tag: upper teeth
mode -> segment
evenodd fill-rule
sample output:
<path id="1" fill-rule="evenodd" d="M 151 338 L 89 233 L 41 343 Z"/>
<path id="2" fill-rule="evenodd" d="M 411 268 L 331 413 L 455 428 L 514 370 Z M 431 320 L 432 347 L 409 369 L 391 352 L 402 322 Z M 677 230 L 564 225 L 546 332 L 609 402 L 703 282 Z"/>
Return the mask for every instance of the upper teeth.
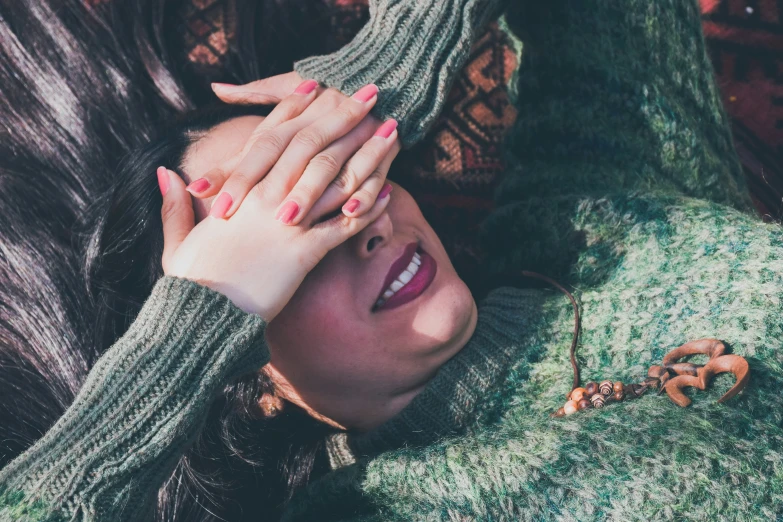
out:
<path id="1" fill-rule="evenodd" d="M 398 276 L 385 291 L 380 299 L 376 303 L 376 307 L 380 306 L 388 300 L 393 295 L 409 282 L 417 272 L 421 264 L 421 259 L 418 253 L 414 251 L 413 259 L 406 268 Z"/>

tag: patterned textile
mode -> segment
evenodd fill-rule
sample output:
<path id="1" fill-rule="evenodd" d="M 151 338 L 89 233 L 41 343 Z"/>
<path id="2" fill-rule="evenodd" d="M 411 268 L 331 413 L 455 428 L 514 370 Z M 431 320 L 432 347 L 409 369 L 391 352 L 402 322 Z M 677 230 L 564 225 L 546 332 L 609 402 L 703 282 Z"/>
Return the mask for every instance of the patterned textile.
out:
<path id="1" fill-rule="evenodd" d="M 781 221 L 783 214 L 783 2 L 770 0 L 701 0 L 703 26 L 725 106 L 732 120 L 735 143 L 742 161 L 756 207 L 766 218 Z"/>
<path id="2" fill-rule="evenodd" d="M 181 15 L 185 22 L 185 29 L 183 33 L 184 43 L 188 59 L 194 66 L 197 72 L 208 74 L 213 73 L 225 65 L 229 44 L 235 37 L 234 0 L 189 0 L 182 3 L 182 11 Z"/>

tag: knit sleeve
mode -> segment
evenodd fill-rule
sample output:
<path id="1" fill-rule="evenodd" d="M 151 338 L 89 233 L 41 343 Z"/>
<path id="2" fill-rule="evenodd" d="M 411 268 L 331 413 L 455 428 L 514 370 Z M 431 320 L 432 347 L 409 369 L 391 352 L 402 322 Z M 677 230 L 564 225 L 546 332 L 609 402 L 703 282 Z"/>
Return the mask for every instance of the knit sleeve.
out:
<path id="1" fill-rule="evenodd" d="M 750 208 L 750 201 L 703 35 L 698 2 L 694 0 L 605 0 L 555 0 L 544 2 L 513 2 L 506 15 L 509 24 L 523 40 L 523 63 L 518 72 L 517 121 L 508 146 L 520 165 L 499 189 L 501 203 L 539 197 L 635 191 L 662 191 L 716 201 L 744 209 Z"/>
<path id="2" fill-rule="evenodd" d="M 398 133 L 404 145 L 409 146 L 420 141 L 441 110 L 452 82 L 467 58 L 470 48 L 482 26 L 499 15 L 506 0 L 370 0 L 370 20 L 350 43 L 335 53 L 312 57 L 295 63 L 294 68 L 302 77 L 311 78 L 350 94 L 369 83 L 375 83 L 380 91 L 374 114 L 382 119 L 393 118 L 399 121 Z"/>
<path id="3" fill-rule="evenodd" d="M 49 521 L 129 521 L 150 520 L 159 489 L 173 470 L 185 449 L 198 434 L 213 400 L 225 384 L 241 374 L 257 370 L 269 361 L 269 353 L 264 336 L 266 323 L 260 316 L 242 311 L 222 294 L 189 280 L 166 276 L 159 280 L 130 328 L 95 364 L 73 403 L 58 421 L 36 444 L 0 471 L 0 520 Z"/>

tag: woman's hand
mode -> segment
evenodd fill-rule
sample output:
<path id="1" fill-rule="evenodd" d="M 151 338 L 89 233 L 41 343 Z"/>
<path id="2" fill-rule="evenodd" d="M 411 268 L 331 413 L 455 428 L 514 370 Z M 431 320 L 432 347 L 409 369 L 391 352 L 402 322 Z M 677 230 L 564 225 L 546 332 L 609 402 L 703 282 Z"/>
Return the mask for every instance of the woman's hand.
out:
<path id="1" fill-rule="evenodd" d="M 369 201 L 364 213 L 353 218 L 341 213 L 329 219 L 325 219 L 342 201 L 331 204 L 321 198 L 305 217 L 302 212 L 295 226 L 286 226 L 275 218 L 284 200 L 298 180 L 301 170 L 297 168 L 283 169 L 278 162 L 247 194 L 229 219 L 205 219 L 195 226 L 192 201 L 183 181 L 176 173 L 160 167 L 158 174 L 163 200 L 162 213 L 164 232 L 163 270 L 168 275 L 191 279 L 224 294 L 242 309 L 271 321 L 288 302 L 305 277 L 329 251 L 351 237 L 378 217 L 388 204 L 388 185 L 377 200 Z M 347 162 L 357 179 L 370 179 L 373 172 L 388 170 L 393 142 L 391 137 L 371 137 Z M 288 110 L 285 117 L 280 117 L 277 124 L 268 126 L 270 132 L 283 125 L 302 111 L 305 104 L 299 104 L 297 109 Z M 268 160 L 258 151 L 254 151 L 260 163 Z M 324 145 L 324 150 L 334 146 L 340 138 Z M 343 117 L 347 117 L 347 108 L 338 108 Z M 372 193 L 377 194 L 381 189 L 372 188 Z"/>
<path id="2" fill-rule="evenodd" d="M 376 101 L 377 88 L 372 85 L 362 88 L 350 98 L 334 89 L 322 89 L 312 80 L 302 82 L 297 73 L 289 73 L 239 86 L 216 87 L 215 91 L 223 100 L 232 103 L 278 103 L 276 107 L 251 136 L 242 151 L 188 186 L 194 196 L 200 198 L 210 197 L 220 192 L 216 200 L 222 199 L 212 214 L 216 217 L 230 216 L 249 189 L 273 169 L 300 170 L 302 176 L 280 210 L 280 220 L 290 219 L 289 224 L 296 224 L 317 205 L 316 212 L 346 200 L 343 210 L 347 215 L 358 216 L 369 208 L 383 185 L 392 159 L 400 150 L 395 121 L 390 120 L 382 124 L 368 113 Z M 355 163 L 346 161 L 374 132 L 381 137 L 393 141 L 387 161 L 366 178 L 359 177 Z M 327 148 L 321 144 L 333 137 L 341 137 Z M 298 115 L 291 117 L 291 109 L 298 110 Z M 307 105 L 304 110 L 299 110 L 301 104 Z M 280 125 L 281 120 L 287 120 L 286 125 Z"/>

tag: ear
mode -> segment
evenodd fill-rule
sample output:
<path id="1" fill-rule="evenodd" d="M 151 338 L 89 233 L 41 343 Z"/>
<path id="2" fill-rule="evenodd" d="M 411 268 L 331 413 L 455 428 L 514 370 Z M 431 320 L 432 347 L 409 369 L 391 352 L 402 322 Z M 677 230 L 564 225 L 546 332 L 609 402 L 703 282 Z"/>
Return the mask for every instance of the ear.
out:
<path id="1" fill-rule="evenodd" d="M 260 370 L 266 374 L 273 383 L 276 389 L 275 398 L 279 400 L 283 399 L 296 405 L 303 409 L 312 417 L 319 421 L 346 432 L 347 428 L 335 421 L 317 412 L 305 402 L 299 394 L 282 373 L 277 370 L 272 363 L 269 363 Z M 269 403 L 274 407 L 274 399 L 264 398 L 271 394 L 263 394 L 259 399 L 259 406 L 263 411 L 265 406 L 263 402 Z"/>

